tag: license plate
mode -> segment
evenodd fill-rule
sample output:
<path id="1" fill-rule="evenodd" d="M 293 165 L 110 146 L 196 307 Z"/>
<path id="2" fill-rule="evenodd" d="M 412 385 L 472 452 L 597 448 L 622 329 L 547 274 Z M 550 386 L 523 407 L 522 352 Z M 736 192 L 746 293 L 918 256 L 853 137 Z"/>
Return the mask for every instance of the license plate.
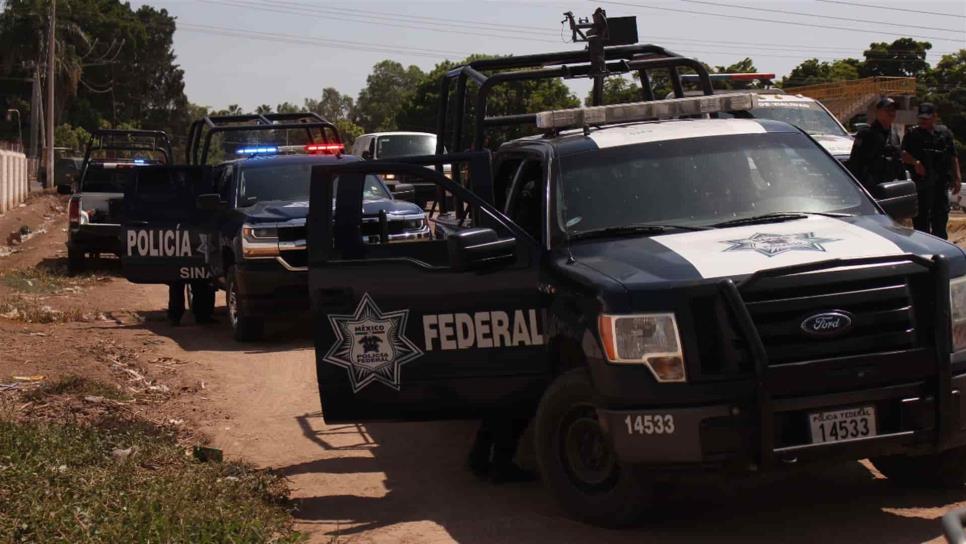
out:
<path id="1" fill-rule="evenodd" d="M 821 443 L 836 442 L 868 437 L 876 435 L 875 407 L 871 406 L 866 406 L 833 411 L 810 413 L 809 419 L 812 443 Z"/>

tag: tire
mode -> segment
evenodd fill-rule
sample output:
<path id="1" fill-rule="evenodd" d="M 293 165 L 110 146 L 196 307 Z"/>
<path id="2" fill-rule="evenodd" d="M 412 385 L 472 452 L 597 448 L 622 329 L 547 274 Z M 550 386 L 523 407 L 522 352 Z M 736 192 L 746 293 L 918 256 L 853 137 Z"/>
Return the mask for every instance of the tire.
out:
<path id="1" fill-rule="evenodd" d="M 592 402 L 593 390 L 589 377 L 584 370 L 575 370 L 562 375 L 555 380 L 544 394 L 537 411 L 535 422 L 535 450 L 539 472 L 545 484 L 568 515 L 577 520 L 603 527 L 624 527 L 637 524 L 653 498 L 653 485 L 638 471 L 619 462 L 603 429 L 597 419 L 596 410 Z"/>
<path id="2" fill-rule="evenodd" d="M 229 321 L 233 330 L 234 339 L 241 342 L 247 342 L 259 340 L 263 334 L 264 324 L 261 318 L 246 315 L 245 308 L 238 294 L 235 267 L 231 266 L 227 271 L 226 278 L 226 293 Z"/>
<path id="3" fill-rule="evenodd" d="M 962 489 L 966 483 L 966 448 L 961 447 L 934 454 L 919 456 L 890 456 L 871 459 L 873 465 L 890 480 L 899 485 L 910 487 L 927 487 L 953 489 Z"/>
<path id="4" fill-rule="evenodd" d="M 67 269 L 69 274 L 73 275 L 82 272 L 85 267 L 85 253 L 78 249 L 68 247 L 67 254 Z"/>

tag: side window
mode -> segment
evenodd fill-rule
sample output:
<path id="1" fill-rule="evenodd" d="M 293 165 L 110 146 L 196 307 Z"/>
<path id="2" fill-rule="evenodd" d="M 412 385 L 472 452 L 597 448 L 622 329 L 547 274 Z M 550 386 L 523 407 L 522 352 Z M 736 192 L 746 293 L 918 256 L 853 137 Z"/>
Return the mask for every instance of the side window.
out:
<path id="1" fill-rule="evenodd" d="M 494 201 L 494 205 L 499 209 L 504 210 L 512 187 L 513 180 L 523 161 L 523 158 L 512 158 L 502 161 L 497 168 L 493 183 Z"/>
<path id="2" fill-rule="evenodd" d="M 542 168 L 540 162 L 533 160 L 528 160 L 522 164 L 514 178 L 504 210 L 507 216 L 525 230 L 537 241 L 541 241 L 541 220 Z"/>
<path id="3" fill-rule="evenodd" d="M 218 168 L 215 172 L 216 186 L 216 190 L 224 201 L 231 202 L 232 198 L 231 185 L 233 170 L 232 166 L 228 165 Z"/>

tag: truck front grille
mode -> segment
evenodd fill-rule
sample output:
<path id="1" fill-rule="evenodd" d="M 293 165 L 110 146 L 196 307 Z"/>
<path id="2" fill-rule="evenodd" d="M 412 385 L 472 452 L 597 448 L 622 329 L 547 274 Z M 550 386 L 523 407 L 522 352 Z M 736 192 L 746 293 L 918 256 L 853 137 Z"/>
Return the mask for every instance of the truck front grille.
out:
<path id="1" fill-rule="evenodd" d="M 913 279 L 908 276 L 893 276 L 857 281 L 846 281 L 760 292 L 742 293 L 763 342 L 771 365 L 809 360 L 892 351 L 917 347 L 920 343 L 919 334 L 920 323 L 916 315 Z M 852 318 L 852 327 L 842 334 L 829 337 L 808 336 L 802 329 L 803 322 L 811 316 L 834 311 L 847 312 Z"/>

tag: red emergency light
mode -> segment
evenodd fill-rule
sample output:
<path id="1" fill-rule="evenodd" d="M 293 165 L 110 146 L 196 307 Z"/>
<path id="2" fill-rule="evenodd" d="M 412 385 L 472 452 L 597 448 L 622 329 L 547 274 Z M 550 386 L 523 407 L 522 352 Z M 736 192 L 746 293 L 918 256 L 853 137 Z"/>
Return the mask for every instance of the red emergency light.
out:
<path id="1" fill-rule="evenodd" d="M 344 152 L 344 143 L 316 143 L 305 145 L 304 150 L 308 153 L 313 154 L 317 153 L 322 154 L 339 154 Z"/>

